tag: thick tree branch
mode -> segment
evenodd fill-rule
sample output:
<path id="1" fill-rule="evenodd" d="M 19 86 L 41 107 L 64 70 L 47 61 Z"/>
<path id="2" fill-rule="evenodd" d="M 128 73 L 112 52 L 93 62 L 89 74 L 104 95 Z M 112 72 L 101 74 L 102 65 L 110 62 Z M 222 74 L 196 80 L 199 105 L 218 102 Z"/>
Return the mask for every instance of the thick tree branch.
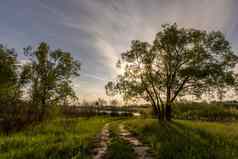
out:
<path id="1" fill-rule="evenodd" d="M 188 80 L 189 78 L 189 76 L 187 76 L 183 81 L 182 83 L 175 93 L 170 102 L 173 102 L 176 98 L 180 91 L 181 91 Z"/>
<path id="2" fill-rule="evenodd" d="M 161 111 L 160 112 L 159 100 L 158 93 L 155 88 L 151 74 L 151 72 L 149 73 L 150 79 L 149 80 L 151 84 L 152 88 L 156 98 L 157 103 L 157 107 L 159 108 L 157 108 L 160 113 Z"/>

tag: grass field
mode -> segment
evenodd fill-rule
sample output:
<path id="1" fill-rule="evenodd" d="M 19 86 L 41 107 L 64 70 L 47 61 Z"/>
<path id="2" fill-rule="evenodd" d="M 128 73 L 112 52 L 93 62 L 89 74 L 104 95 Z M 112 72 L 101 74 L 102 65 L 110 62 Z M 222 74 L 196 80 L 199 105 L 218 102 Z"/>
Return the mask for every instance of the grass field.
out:
<path id="1" fill-rule="evenodd" d="M 119 123 L 124 123 L 129 131 L 130 131 L 142 141 L 150 146 L 156 158 L 163 159 L 234 159 L 238 158 L 238 122 L 206 122 L 196 121 L 176 120 L 170 123 L 158 123 L 157 119 L 127 118 L 118 120 L 118 118 L 100 117 L 92 117 L 90 118 L 78 118 L 58 119 L 42 123 L 36 126 L 28 128 L 20 132 L 10 134 L 9 136 L 2 134 L 0 136 L 0 159 L 84 159 L 91 158 L 92 141 L 94 141 L 95 137 L 101 130 L 105 123 L 110 122 L 110 144 L 109 142 L 106 158 L 120 159 L 125 158 L 137 158 L 131 146 L 124 141 L 118 138 L 118 127 Z"/>
<path id="2" fill-rule="evenodd" d="M 158 121 L 154 119 L 137 119 L 125 121 L 127 128 L 136 135 L 147 144 L 151 146 L 153 151 L 158 158 L 165 159 L 234 159 L 238 158 L 238 123 L 232 123 L 228 124 L 224 123 L 206 122 L 190 121 L 176 120 L 169 124 L 162 123 L 158 124 Z"/>
<path id="3" fill-rule="evenodd" d="M 204 103 L 196 102 L 191 102 L 189 103 L 176 103 L 173 107 L 173 114 L 174 118 L 179 119 L 188 120 L 186 119 L 193 120 L 213 121 L 233 121 L 238 120 L 238 110 L 237 105 L 229 105 L 212 103 L 208 103 L 202 102 Z"/>
<path id="4" fill-rule="evenodd" d="M 21 132 L 12 134 L 8 136 L 2 134 L 0 137 L 0 159 L 51 159 L 84 158 L 88 158 L 88 151 L 90 148 L 90 143 L 97 133 L 99 133 L 102 127 L 110 118 L 94 117 L 89 119 L 84 118 L 64 119 L 59 119 L 48 122 L 45 122 L 37 126 L 28 128 Z"/>

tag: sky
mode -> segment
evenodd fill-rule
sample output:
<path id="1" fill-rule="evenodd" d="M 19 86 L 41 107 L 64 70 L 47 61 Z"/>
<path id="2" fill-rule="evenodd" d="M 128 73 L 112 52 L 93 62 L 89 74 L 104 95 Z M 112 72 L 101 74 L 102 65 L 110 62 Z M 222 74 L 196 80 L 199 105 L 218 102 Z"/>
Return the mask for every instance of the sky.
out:
<path id="1" fill-rule="evenodd" d="M 44 41 L 48 43 L 52 49 L 60 48 L 66 51 L 71 52 L 76 59 L 80 60 L 82 67 L 79 77 L 73 79 L 73 87 L 80 99 L 93 100 L 99 97 L 106 98 L 104 86 L 110 80 L 114 79 L 119 72 L 115 65 L 121 53 L 129 49 L 131 40 L 139 40 L 152 42 L 156 33 L 161 30 L 161 24 L 167 23 L 171 24 L 176 22 L 180 27 L 193 28 L 211 31 L 212 30 L 221 30 L 232 45 L 234 51 L 238 50 L 238 0 L 4 0 L 0 6 L 0 43 L 16 49 L 18 53 L 18 59 L 23 62 L 25 58 L 23 54 L 22 48 L 29 46 L 37 46 L 40 42 Z"/>

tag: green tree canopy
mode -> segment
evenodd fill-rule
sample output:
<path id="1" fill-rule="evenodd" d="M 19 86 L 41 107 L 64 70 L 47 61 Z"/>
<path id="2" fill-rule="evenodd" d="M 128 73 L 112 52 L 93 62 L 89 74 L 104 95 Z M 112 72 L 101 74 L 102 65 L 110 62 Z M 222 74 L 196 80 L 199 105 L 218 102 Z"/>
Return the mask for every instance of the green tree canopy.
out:
<path id="1" fill-rule="evenodd" d="M 105 86 L 107 95 L 112 95 L 121 94 L 126 99 L 134 99 L 141 98 L 151 103 L 155 112 L 162 121 L 163 119 L 171 120 L 171 109 L 172 104 L 178 96 L 189 95 L 195 95 L 199 97 L 204 93 L 217 91 L 221 92 L 226 88 L 235 86 L 235 77 L 234 68 L 238 61 L 238 57 L 233 52 L 229 43 L 221 32 L 217 31 L 210 32 L 193 29 L 180 28 L 175 24 L 171 25 L 162 25 L 162 30 L 156 34 L 153 44 L 151 44 L 137 40 L 132 41 L 130 49 L 122 54 L 118 66 L 124 68 L 124 73 L 118 76 L 115 81 L 111 81 Z"/>
<path id="2" fill-rule="evenodd" d="M 42 42 L 35 51 L 31 47 L 25 48 L 25 54 L 29 57 L 31 62 L 23 67 L 21 78 L 22 81 L 28 81 L 31 86 L 30 94 L 31 92 L 31 99 L 34 105 L 38 107 L 38 111 L 42 113 L 40 116 L 44 115 L 46 107 L 53 104 L 65 104 L 69 98 L 77 98 L 71 86 L 72 80 L 71 82 L 73 76 L 79 76 L 80 64 L 78 60 L 75 60 L 69 52 L 62 51 L 61 49 L 56 49 L 58 50 L 51 51 L 47 43 Z"/>
<path id="3" fill-rule="evenodd" d="M 16 68 L 17 70 L 16 63 L 16 55 L 14 50 L 13 49 L 9 49 L 5 47 L 2 45 L 0 45 L 0 100 L 1 102 L 5 102 L 13 100 L 14 97 L 14 100 L 16 96 L 18 91 L 17 88 L 17 73 Z"/>

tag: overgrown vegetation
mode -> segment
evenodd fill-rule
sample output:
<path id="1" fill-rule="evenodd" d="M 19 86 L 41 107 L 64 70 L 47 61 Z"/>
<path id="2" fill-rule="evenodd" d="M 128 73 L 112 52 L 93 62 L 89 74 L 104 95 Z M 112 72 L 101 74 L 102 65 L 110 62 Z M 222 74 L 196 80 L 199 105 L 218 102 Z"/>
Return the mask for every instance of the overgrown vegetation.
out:
<path id="1" fill-rule="evenodd" d="M 237 158 L 238 154 L 238 124 L 236 123 L 225 124 L 221 123 L 215 123 L 194 121 L 190 121 L 178 120 L 168 123 L 158 123 L 156 119 L 137 119 L 133 120 L 128 120 L 126 123 L 128 129 L 136 135 L 143 141 L 151 147 L 158 158 L 175 159 L 212 159 L 210 158 L 218 159 L 233 159 Z"/>
<path id="2" fill-rule="evenodd" d="M 50 121 L 46 121 L 36 126 L 29 127 L 23 131 L 16 133 L 11 134 L 7 136 L 3 134 L 0 135 L 0 159 L 7 159 L 11 158 L 18 159 L 24 159 L 28 158 L 35 159 L 44 159 L 48 158 L 55 159 L 71 159 L 69 158 L 81 159 L 90 158 L 91 143 L 94 138 L 101 130 L 101 129 L 105 123 L 112 119 L 100 117 L 94 117 L 89 119 L 83 118 L 61 118 Z"/>

